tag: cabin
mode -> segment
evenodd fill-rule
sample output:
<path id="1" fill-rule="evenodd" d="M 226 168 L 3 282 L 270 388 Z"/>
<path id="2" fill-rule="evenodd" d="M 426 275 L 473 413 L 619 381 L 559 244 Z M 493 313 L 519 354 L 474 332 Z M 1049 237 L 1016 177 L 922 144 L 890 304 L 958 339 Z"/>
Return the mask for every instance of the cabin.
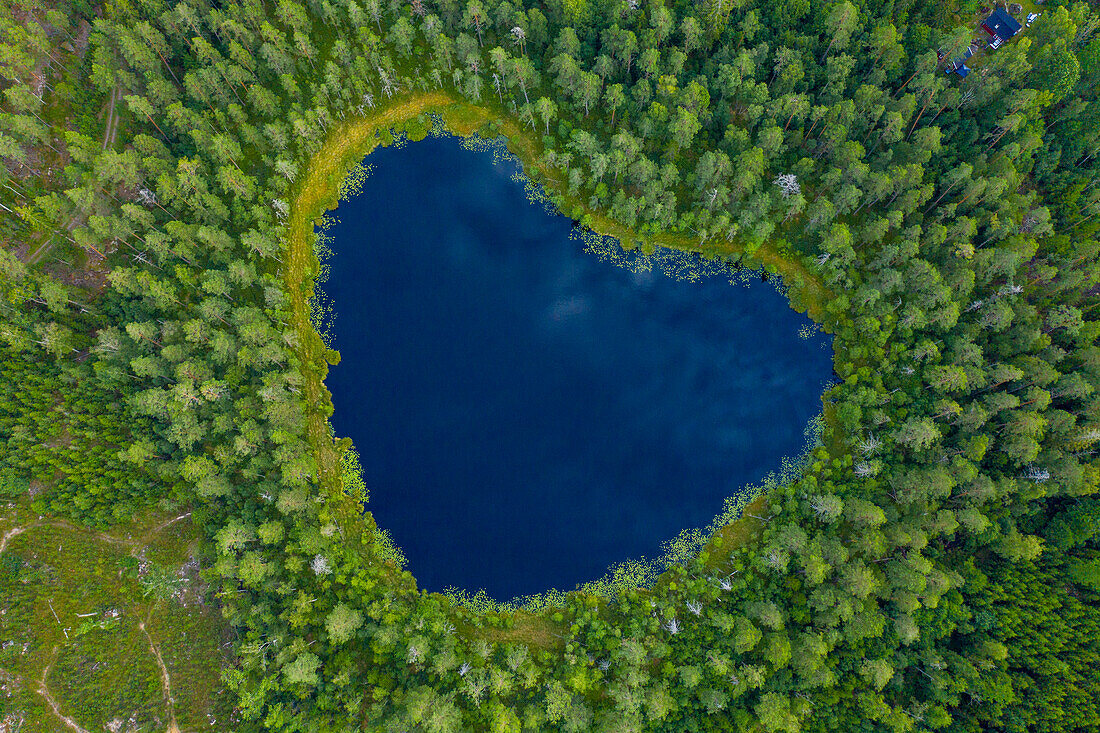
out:
<path id="1" fill-rule="evenodd" d="M 963 54 L 955 58 L 945 66 L 945 70 L 947 74 L 957 73 L 961 77 L 965 78 L 971 70 L 967 67 L 965 62 L 973 56 L 975 51 L 974 46 L 972 45 L 967 47 Z"/>
<path id="2" fill-rule="evenodd" d="M 1016 35 L 1021 29 L 1021 25 L 1003 8 L 996 8 L 991 15 L 982 22 L 980 27 L 990 36 L 990 47 L 995 49 Z"/>

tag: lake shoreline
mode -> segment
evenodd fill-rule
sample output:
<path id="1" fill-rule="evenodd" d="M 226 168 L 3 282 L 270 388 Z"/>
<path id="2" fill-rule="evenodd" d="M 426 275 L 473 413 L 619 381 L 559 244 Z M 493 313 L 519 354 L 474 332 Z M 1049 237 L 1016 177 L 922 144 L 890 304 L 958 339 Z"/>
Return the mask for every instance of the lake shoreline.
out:
<path id="1" fill-rule="evenodd" d="M 292 301 L 293 325 L 299 336 L 299 352 L 306 378 L 303 390 L 313 408 L 308 417 L 308 434 L 318 460 L 320 485 L 344 531 L 366 539 L 359 543 L 370 561 L 379 547 L 383 557 L 389 556 L 386 535 L 380 531 L 369 512 L 361 513 L 359 497 L 344 493 L 343 454 L 351 446 L 348 439 L 333 441 L 329 418 L 333 412 L 332 397 L 324 383 L 330 362 L 337 358 L 317 330 L 314 309 L 317 279 L 324 273 L 314 227 L 323 223 L 327 211 L 335 209 L 346 192 L 345 183 L 350 172 L 378 146 L 392 143 L 392 129 L 403 130 L 413 122 L 413 142 L 427 135 L 431 126 L 418 120 L 437 115 L 446 130 L 460 137 L 472 137 L 490 126 L 488 138 L 502 136 L 509 152 L 517 158 L 531 181 L 554 196 L 553 179 L 538 165 L 539 145 L 512 120 L 501 121 L 489 108 L 459 101 L 448 93 L 440 91 L 417 94 L 366 117 L 346 121 L 331 130 L 302 177 L 292 186 L 288 232 L 288 257 L 282 277 Z M 774 248 L 761 247 L 751 256 L 731 242 L 716 249 L 702 248 L 695 239 L 675 234 L 640 235 L 592 211 L 587 226 L 597 234 L 631 242 L 645 242 L 672 250 L 694 252 L 708 256 L 740 254 L 748 266 L 755 265 L 779 275 L 787 286 L 790 305 L 822 325 L 827 290 L 800 262 L 782 257 Z M 717 529 L 702 552 L 709 554 L 710 545 L 717 539 L 724 554 L 757 536 L 760 527 L 742 517 Z M 478 595 L 452 598 L 478 612 L 510 614 L 521 607 Z M 414 587 L 413 575 L 389 561 L 391 582 Z M 541 611 L 558 606 L 564 595 L 556 595 L 522 607 Z M 765 494 L 759 491 L 743 502 L 747 504 Z M 824 420 L 831 419 L 825 404 Z"/>

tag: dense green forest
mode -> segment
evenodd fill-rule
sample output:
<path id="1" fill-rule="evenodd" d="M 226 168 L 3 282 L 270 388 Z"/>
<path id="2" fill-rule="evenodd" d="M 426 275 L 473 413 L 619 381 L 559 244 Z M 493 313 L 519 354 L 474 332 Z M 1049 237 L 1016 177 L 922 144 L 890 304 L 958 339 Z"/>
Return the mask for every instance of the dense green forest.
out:
<path id="1" fill-rule="evenodd" d="M 233 659 L 222 675 L 234 711 L 211 729 L 294 731 L 1100 731 L 1100 392 L 1097 233 L 1100 228 L 1100 17 L 1087 4 L 1047 0 L 1038 19 L 995 52 L 980 46 L 965 78 L 944 71 L 981 34 L 978 0 L 499 0 L 0 1 L 0 310 L 0 498 L 30 514 L 107 530 L 153 512 L 185 507 L 201 536 L 200 575 L 231 631 Z M 630 246 L 678 246 L 783 275 L 793 301 L 835 335 L 837 385 L 827 392 L 823 439 L 799 480 L 771 489 L 758 512 L 647 587 L 570 595 L 538 613 L 467 608 L 419 591 L 388 539 L 360 509 L 365 497 L 327 423 L 326 350 L 308 318 L 317 262 L 311 225 L 335 199 L 345 170 L 375 145 L 425 135 L 433 114 L 462 134 L 506 135 L 528 171 L 565 214 Z M 23 618 L 37 595 L 0 591 L 0 615 Z M 10 550 L 0 558 L 0 589 L 31 582 Z M 4 693 L 0 717 L 13 730 L 31 696 Z M 19 648 L 0 638 L 0 672 L 18 664 Z M 90 686 L 88 710 L 106 704 Z"/>

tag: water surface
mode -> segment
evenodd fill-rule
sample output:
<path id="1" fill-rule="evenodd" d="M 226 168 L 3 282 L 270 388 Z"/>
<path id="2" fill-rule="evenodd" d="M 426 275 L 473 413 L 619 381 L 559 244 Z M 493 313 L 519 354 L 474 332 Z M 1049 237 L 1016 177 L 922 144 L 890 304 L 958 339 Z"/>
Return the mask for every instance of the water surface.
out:
<path id="1" fill-rule="evenodd" d="M 361 456 L 371 512 L 405 553 L 421 588 L 437 592 L 454 586 L 504 599 L 595 580 L 614 562 L 659 554 L 660 544 L 687 528 L 705 526 L 721 509 L 724 498 L 779 467 L 782 458 L 802 451 L 807 421 L 821 410 L 820 394 L 832 371 L 826 337 L 800 338 L 799 329 L 811 323 L 769 285 L 731 286 L 727 277 L 682 283 L 657 272 L 636 274 L 593 257 L 570 234 L 571 222 L 527 201 L 513 164 L 494 164 L 491 153 L 466 150 L 454 138 L 431 138 L 404 147 L 379 149 L 370 156 L 372 171 L 358 195 L 338 206 L 330 277 L 323 287 L 335 312 L 331 333 L 343 360 L 329 372 L 336 434 L 352 438 Z"/>

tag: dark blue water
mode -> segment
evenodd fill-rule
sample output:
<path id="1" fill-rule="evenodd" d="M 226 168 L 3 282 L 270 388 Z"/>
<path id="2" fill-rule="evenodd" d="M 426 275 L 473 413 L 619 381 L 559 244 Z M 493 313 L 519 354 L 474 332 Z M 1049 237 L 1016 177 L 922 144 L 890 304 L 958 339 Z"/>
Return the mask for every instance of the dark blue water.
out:
<path id="1" fill-rule="evenodd" d="M 332 334 L 343 361 L 329 372 L 336 434 L 351 437 L 361 456 L 371 512 L 404 551 L 421 588 L 438 591 L 455 586 L 505 599 L 597 579 L 612 562 L 659 554 L 660 544 L 687 528 L 705 526 L 721 510 L 724 498 L 779 467 L 782 457 L 802 451 L 806 424 L 821 409 L 820 394 L 832 371 L 827 337 L 800 338 L 797 331 L 810 322 L 769 285 L 733 286 L 723 277 L 687 284 L 657 273 L 639 274 L 602 262 L 569 237 L 571 221 L 528 202 L 511 164 L 493 165 L 491 153 L 465 150 L 455 138 L 431 138 L 400 148 L 379 149 L 369 158 L 373 170 L 360 194 L 337 209 L 330 277 L 324 286 L 335 312 Z"/>

